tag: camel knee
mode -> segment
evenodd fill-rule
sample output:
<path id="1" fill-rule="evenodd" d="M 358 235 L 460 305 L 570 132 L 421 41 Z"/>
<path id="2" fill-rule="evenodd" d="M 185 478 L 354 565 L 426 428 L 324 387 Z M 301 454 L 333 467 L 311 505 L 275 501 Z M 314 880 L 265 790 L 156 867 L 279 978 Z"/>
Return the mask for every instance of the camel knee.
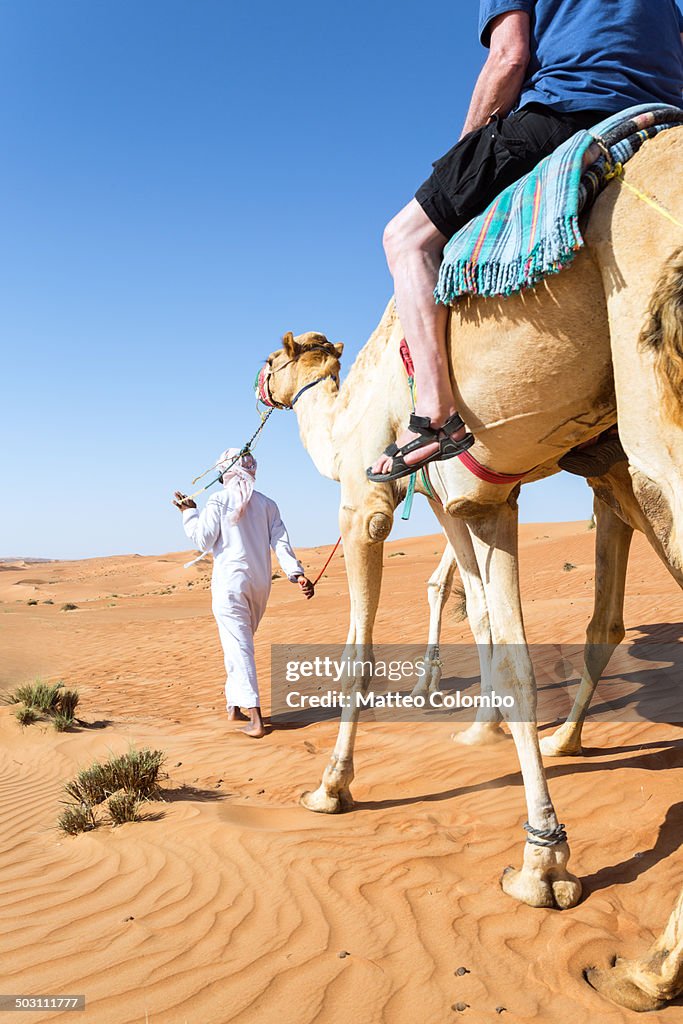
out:
<path id="1" fill-rule="evenodd" d="M 393 526 L 393 517 L 387 513 L 381 512 L 375 512 L 366 518 L 365 525 L 365 531 L 369 540 L 374 543 L 384 541 L 389 535 Z"/>

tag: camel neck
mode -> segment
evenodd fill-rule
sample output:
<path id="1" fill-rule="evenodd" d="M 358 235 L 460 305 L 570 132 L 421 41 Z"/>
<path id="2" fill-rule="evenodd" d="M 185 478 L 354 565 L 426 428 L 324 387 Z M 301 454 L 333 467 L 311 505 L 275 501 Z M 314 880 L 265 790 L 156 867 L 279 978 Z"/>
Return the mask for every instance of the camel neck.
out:
<path id="1" fill-rule="evenodd" d="M 336 407 L 336 401 L 339 391 L 337 383 L 331 377 L 321 381 L 303 393 L 294 406 L 294 411 L 297 417 L 301 440 L 319 472 L 330 479 L 339 480 L 337 461 L 332 439 L 332 431 Z"/>

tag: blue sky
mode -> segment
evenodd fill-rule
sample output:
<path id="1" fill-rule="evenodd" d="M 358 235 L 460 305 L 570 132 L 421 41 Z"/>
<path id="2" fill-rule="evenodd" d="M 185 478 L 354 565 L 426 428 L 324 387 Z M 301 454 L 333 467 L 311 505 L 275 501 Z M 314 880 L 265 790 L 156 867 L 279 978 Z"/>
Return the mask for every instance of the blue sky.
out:
<path id="1" fill-rule="evenodd" d="M 346 371 L 376 324 L 392 290 L 381 247 L 382 226 L 407 200 L 459 133 L 472 85 L 484 56 L 476 34 L 477 3 L 432 2 L 427 10 L 402 0 L 389 5 L 372 0 L 335 6 L 307 2 L 246 4 L 228 0 L 0 0 L 0 333 L 3 369 L 1 466 L 5 497 L 0 506 L 0 554 L 69 558 L 128 552 L 155 553 L 188 547 L 169 498 L 228 445 L 243 443 L 257 424 L 252 387 L 255 371 L 285 331 L 319 330 L 344 345 Z M 295 544 L 305 546 L 337 539 L 337 486 L 319 477 L 300 443 L 293 415 L 274 413 L 259 447 L 259 487 L 278 499 Z M 524 490 L 522 518 L 531 521 L 589 518 L 590 494 L 582 482 L 563 475 Z M 435 530 L 426 502 L 417 501 L 410 524 L 397 526 L 394 537 Z"/>

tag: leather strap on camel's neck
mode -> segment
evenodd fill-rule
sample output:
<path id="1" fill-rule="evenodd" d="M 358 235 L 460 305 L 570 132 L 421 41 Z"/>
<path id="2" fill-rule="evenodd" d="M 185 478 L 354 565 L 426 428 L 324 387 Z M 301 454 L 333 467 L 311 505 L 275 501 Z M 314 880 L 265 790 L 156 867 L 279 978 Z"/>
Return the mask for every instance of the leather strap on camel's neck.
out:
<path id="1" fill-rule="evenodd" d="M 331 379 L 338 383 L 338 378 L 332 374 L 328 374 L 304 385 L 294 396 L 291 401 L 290 407 L 293 408 L 296 403 L 304 393 L 313 387 L 327 379 Z"/>

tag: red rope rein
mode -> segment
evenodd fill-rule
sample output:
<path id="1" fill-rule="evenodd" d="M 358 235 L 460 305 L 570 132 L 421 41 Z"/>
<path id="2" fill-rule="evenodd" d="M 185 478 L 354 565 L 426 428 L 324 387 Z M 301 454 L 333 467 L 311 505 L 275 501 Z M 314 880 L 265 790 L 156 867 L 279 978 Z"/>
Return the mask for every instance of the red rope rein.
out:
<path id="1" fill-rule="evenodd" d="M 316 578 L 313 582 L 314 588 L 318 583 L 322 577 L 325 571 L 329 565 L 341 542 L 342 538 L 341 535 L 337 541 L 328 558 L 320 572 Z"/>

